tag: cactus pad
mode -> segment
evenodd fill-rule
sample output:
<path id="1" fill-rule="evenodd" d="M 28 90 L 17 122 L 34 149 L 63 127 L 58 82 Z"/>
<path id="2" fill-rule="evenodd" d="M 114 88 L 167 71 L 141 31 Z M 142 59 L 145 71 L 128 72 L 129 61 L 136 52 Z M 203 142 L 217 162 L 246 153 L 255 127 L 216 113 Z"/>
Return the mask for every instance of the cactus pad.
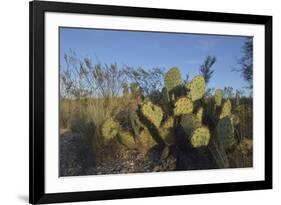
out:
<path id="1" fill-rule="evenodd" d="M 151 101 L 148 101 L 144 103 L 141 108 L 141 111 L 146 118 L 153 124 L 157 127 L 160 127 L 161 122 L 163 117 L 163 113 L 162 108 L 158 106 L 153 104 Z"/>
<path id="2" fill-rule="evenodd" d="M 117 138 L 120 143 L 121 144 L 129 148 L 133 148 L 135 145 L 135 141 L 133 136 L 130 132 L 126 131 L 119 131 L 117 135 Z"/>
<path id="3" fill-rule="evenodd" d="M 222 142 L 225 147 L 229 147 L 233 145 L 235 143 L 234 134 L 234 130 L 233 126 L 229 117 L 225 117 L 221 119 L 220 119 L 217 126 L 217 133 L 218 139 Z"/>
<path id="4" fill-rule="evenodd" d="M 166 89 L 167 87 L 168 92 L 169 92 L 179 85 L 181 84 L 181 74 L 178 68 L 176 67 L 171 68 L 165 75 L 164 82 Z"/>
<path id="5" fill-rule="evenodd" d="M 238 146 L 238 148 L 243 154 L 247 154 L 248 152 L 252 150 L 253 146 L 253 141 L 250 139 L 245 138 L 243 139 L 242 139 Z"/>
<path id="6" fill-rule="evenodd" d="M 224 102 L 220 116 L 220 120 L 221 119 L 223 118 L 231 115 L 231 102 L 229 99 L 225 102 Z"/>
<path id="7" fill-rule="evenodd" d="M 106 142 L 110 140 L 116 136 L 119 130 L 120 125 L 119 124 L 119 123 L 115 121 L 111 118 L 107 119 L 102 125 L 102 130 L 101 128 L 102 134 L 102 135 L 104 138 Z"/>
<path id="8" fill-rule="evenodd" d="M 142 130 L 140 134 L 136 140 L 141 146 L 137 148 L 141 149 L 141 152 L 147 153 L 151 148 L 157 144 L 156 142 L 151 135 L 148 129 L 146 128 L 143 130 Z"/>
<path id="9" fill-rule="evenodd" d="M 191 141 L 192 146 L 195 148 L 199 147 L 206 146 L 209 144 L 210 138 L 210 132 L 208 128 L 206 127 L 200 127 L 196 129 L 195 129 L 192 134 Z"/>
<path id="10" fill-rule="evenodd" d="M 240 122 L 240 121 L 239 117 L 235 114 L 231 114 L 230 117 L 232 124 L 233 125 L 235 126 L 239 124 Z"/>
<path id="11" fill-rule="evenodd" d="M 196 117 L 198 121 L 202 123 L 203 115 L 203 107 L 200 107 L 196 114 Z"/>
<path id="12" fill-rule="evenodd" d="M 173 144 L 174 142 L 174 137 L 173 133 L 172 128 L 168 128 L 170 129 L 161 129 L 160 128 L 159 133 L 161 137 L 165 142 L 165 143 L 169 144 Z"/>
<path id="13" fill-rule="evenodd" d="M 215 102 L 216 106 L 221 106 L 223 97 L 223 91 L 221 89 L 217 89 L 215 92 Z"/>
<path id="14" fill-rule="evenodd" d="M 174 125 L 174 118 L 173 117 L 169 117 L 163 124 L 161 127 L 161 128 L 166 129 L 172 128 Z"/>
<path id="15" fill-rule="evenodd" d="M 179 116 L 179 115 L 188 114 L 192 112 L 193 110 L 193 102 L 187 97 L 182 97 L 180 98 L 176 101 L 174 111 L 174 115 Z"/>
<path id="16" fill-rule="evenodd" d="M 160 135 L 163 140 L 168 144 L 170 144 L 174 143 L 173 129 L 174 125 L 174 119 L 173 117 L 169 117 L 162 125 L 160 129 L 159 130 Z"/>
<path id="17" fill-rule="evenodd" d="M 169 98 L 168 89 L 165 87 L 163 87 L 162 90 L 162 98 L 165 103 L 168 103 L 169 102 Z"/>
<path id="18" fill-rule="evenodd" d="M 203 76 L 199 75 L 195 77 L 194 77 L 191 82 L 189 82 L 186 86 L 186 87 L 189 91 L 189 97 L 193 100 L 191 101 L 195 101 L 202 98 L 204 96 L 205 92 L 205 80 Z"/>
<path id="19" fill-rule="evenodd" d="M 192 131 L 201 126 L 201 124 L 198 120 L 196 116 L 193 114 L 189 114 L 187 115 L 183 115 L 181 119 L 180 124 L 184 130 L 186 134 L 189 139 L 191 138 Z"/>

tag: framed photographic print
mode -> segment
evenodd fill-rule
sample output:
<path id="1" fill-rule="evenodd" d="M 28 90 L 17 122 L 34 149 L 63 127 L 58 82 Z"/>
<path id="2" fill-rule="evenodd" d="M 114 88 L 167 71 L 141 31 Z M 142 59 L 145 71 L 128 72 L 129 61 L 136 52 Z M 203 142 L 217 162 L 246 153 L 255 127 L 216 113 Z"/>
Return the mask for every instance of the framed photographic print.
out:
<path id="1" fill-rule="evenodd" d="M 33 1 L 30 5 L 30 203 L 43 203 L 66 202 L 205 193 L 266 189 L 272 188 L 272 16 L 267 16 L 131 7 Z"/>

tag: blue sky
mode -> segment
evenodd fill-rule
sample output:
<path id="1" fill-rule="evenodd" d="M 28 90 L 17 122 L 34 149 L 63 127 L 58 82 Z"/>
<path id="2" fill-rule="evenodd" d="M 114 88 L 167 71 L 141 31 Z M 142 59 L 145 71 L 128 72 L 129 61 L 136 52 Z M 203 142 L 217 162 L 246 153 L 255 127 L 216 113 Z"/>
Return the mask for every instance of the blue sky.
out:
<path id="1" fill-rule="evenodd" d="M 240 68 L 236 61 L 242 56 L 241 48 L 246 38 L 239 36 L 228 36 L 208 35 L 149 32 L 118 31 L 108 30 L 70 28 L 61 28 L 60 33 L 60 49 L 61 55 L 60 64 L 64 67 L 65 63 L 63 58 L 64 54 L 72 50 L 76 53 L 79 58 L 90 57 L 94 63 L 116 63 L 120 66 L 126 65 L 131 66 L 147 68 L 151 68 L 156 67 L 163 68 L 167 71 L 171 67 L 176 66 L 181 70 L 182 76 L 189 74 L 190 79 L 199 73 L 199 69 L 207 55 L 216 56 L 217 61 L 212 67 L 215 71 L 207 87 L 222 88 L 226 86 L 231 86 L 235 89 L 240 89 L 248 85 L 241 76 L 239 72 L 231 71 L 235 68 Z"/>

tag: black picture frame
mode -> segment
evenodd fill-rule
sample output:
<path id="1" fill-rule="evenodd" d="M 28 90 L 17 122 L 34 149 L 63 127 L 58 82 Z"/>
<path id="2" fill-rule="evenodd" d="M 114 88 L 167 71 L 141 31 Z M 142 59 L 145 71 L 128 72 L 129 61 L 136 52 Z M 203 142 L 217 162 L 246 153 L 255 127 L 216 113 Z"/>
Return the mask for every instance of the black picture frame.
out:
<path id="1" fill-rule="evenodd" d="M 30 52 L 30 86 L 30 111 L 29 115 L 30 129 L 30 137 L 29 150 L 30 154 L 29 175 L 29 203 L 35 204 L 98 200 L 130 198 L 192 194 L 252 190 L 268 189 L 272 188 L 272 16 L 237 14 L 193 11 L 130 7 L 71 3 L 34 1 L 29 4 L 30 18 Z M 45 193 L 45 168 L 44 157 L 45 149 L 44 145 L 45 117 L 45 85 L 44 66 L 45 60 L 44 55 L 44 37 L 45 27 L 44 16 L 45 12 L 55 12 L 85 14 L 98 14 L 116 16 L 121 16 L 144 17 L 170 19 L 193 20 L 213 22 L 241 23 L 265 25 L 265 111 L 265 180 L 261 181 L 255 181 L 228 183 L 208 184 L 192 185 L 129 189 L 98 191 L 92 191 L 64 193 Z"/>

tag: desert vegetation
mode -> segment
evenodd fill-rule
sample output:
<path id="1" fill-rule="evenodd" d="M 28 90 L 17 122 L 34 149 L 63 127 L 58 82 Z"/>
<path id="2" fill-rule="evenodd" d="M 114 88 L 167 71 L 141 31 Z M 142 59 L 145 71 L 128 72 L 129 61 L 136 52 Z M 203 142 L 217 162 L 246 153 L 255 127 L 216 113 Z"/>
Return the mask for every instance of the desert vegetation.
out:
<path id="1" fill-rule="evenodd" d="M 158 68 L 147 69 L 124 66 L 120 67 L 116 64 L 94 64 L 89 58 L 79 59 L 73 51 L 65 55 L 66 68 L 60 70 L 60 143 L 65 143 L 72 136 L 78 136 L 82 139 L 75 142 L 74 149 L 78 149 L 79 143 L 84 144 L 79 151 L 80 157 L 75 160 L 65 159 L 60 155 L 61 168 L 59 173 L 63 176 L 91 174 L 105 174 L 187 170 L 252 167 L 253 113 L 251 95 L 245 95 L 241 89 L 234 92 L 232 87 L 218 88 L 208 88 L 208 84 L 214 72 L 211 68 L 216 61 L 216 57 L 208 56 L 199 69 L 198 75 L 189 80 L 189 77 L 183 78 L 179 68 L 173 67 L 166 70 Z M 75 168 L 83 160 L 87 161 L 85 166 L 81 166 L 79 171 Z M 68 153 L 64 146 L 60 152 L 69 155 L 74 153 Z M 243 75 L 249 78 L 249 72 L 244 71 Z M 248 69 L 243 60 L 239 61 Z"/>

